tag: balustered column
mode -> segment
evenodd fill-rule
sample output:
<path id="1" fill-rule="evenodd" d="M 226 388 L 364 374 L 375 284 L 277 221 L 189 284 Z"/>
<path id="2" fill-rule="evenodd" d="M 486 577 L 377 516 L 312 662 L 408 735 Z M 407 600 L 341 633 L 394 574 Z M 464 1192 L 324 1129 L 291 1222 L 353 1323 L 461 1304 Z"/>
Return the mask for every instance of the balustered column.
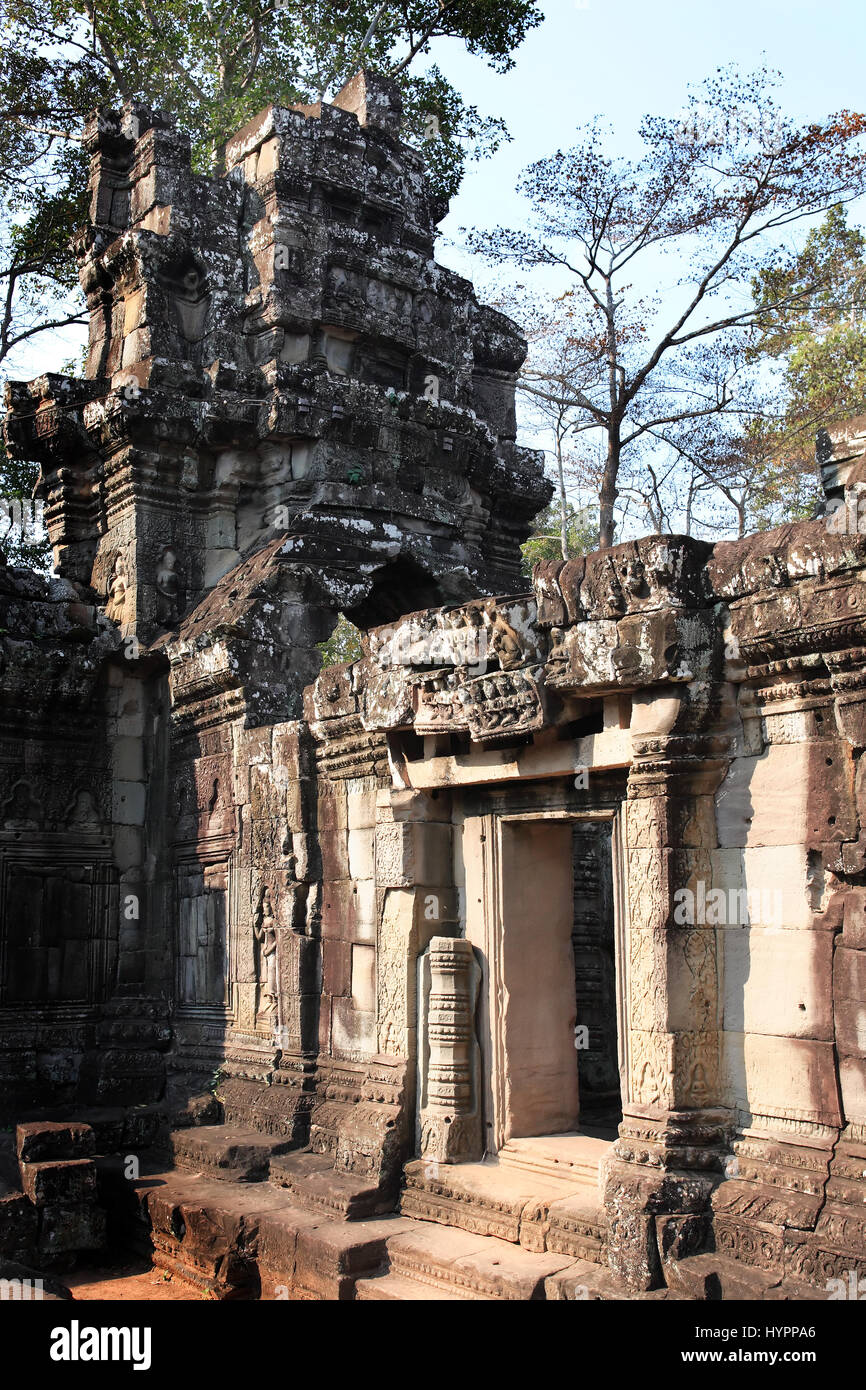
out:
<path id="1" fill-rule="evenodd" d="M 464 939 L 437 936 L 432 939 L 428 950 L 421 958 L 420 1017 L 420 1091 L 419 1096 L 420 1152 L 423 1157 L 447 1163 L 476 1160 L 482 1156 L 482 1134 L 479 1098 L 479 1052 L 475 1037 L 474 1018 L 481 972 L 470 943 Z"/>

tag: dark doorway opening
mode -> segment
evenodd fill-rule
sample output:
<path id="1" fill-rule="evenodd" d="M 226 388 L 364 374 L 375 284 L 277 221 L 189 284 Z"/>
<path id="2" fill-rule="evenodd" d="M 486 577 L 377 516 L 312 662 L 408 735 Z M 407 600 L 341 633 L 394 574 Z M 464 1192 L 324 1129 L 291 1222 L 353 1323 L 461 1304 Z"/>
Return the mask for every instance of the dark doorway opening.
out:
<path id="1" fill-rule="evenodd" d="M 612 826 L 610 821 L 577 821 L 572 828 L 573 900 L 572 946 L 574 963 L 576 1014 L 575 1039 L 579 1085 L 580 1129 L 614 1139 L 623 1114 L 618 1051 L 616 957 L 613 879 Z"/>

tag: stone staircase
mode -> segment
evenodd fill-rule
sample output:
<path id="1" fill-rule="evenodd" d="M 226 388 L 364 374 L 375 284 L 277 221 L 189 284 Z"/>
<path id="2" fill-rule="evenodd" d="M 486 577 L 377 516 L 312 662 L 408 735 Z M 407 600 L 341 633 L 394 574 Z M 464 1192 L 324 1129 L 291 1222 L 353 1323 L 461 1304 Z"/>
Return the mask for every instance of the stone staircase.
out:
<path id="1" fill-rule="evenodd" d="M 387 1266 L 380 1274 L 358 1280 L 355 1296 L 361 1300 L 543 1300 L 621 1298 L 628 1295 L 609 1273 L 604 1262 L 605 1221 L 599 1190 L 599 1165 L 610 1147 L 605 1140 L 581 1134 L 509 1141 L 494 1161 L 451 1166 L 418 1159 L 405 1165 L 406 1186 L 399 1206 L 402 1218 L 410 1217 L 413 1226 L 387 1239 Z"/>
<path id="2" fill-rule="evenodd" d="M 601 1165 L 611 1150 L 611 1141 L 583 1133 L 578 1134 L 567 1133 L 559 1135 L 509 1139 L 499 1153 L 499 1166 L 517 1169 L 543 1177 L 576 1183 L 592 1188 L 600 1197 Z"/>
<path id="3" fill-rule="evenodd" d="M 272 1161 L 292 1148 L 292 1140 L 276 1138 L 251 1128 L 231 1125 L 210 1125 L 174 1130 L 169 1137 L 169 1144 L 175 1166 L 182 1171 L 197 1172 L 214 1179 L 235 1182 L 260 1182 L 269 1179 Z"/>
<path id="4" fill-rule="evenodd" d="M 290 1141 L 231 1125 L 205 1126 L 176 1131 L 169 1139 L 174 1168 L 144 1175 L 135 1190 L 139 1239 L 146 1235 L 156 1264 L 192 1279 L 222 1298 L 358 1299 L 365 1301 L 509 1301 L 624 1296 L 598 1262 L 604 1251 L 597 1189 L 598 1152 L 591 1147 L 535 1153 L 519 1140 L 499 1162 L 444 1167 L 419 1160 L 406 1166 L 407 1187 L 398 1213 L 393 1211 L 394 1198 L 358 1175 L 334 1171 L 332 1156 L 291 1149 Z"/>
<path id="5" fill-rule="evenodd" d="M 620 1298 L 628 1295 L 601 1266 L 566 1255 L 529 1251 L 517 1243 L 395 1214 L 351 1221 L 316 1209 L 314 1203 L 299 1204 L 300 1193 L 266 1182 L 238 1182 L 176 1169 L 144 1175 L 134 1187 L 141 1216 L 140 1233 L 153 1253 L 154 1264 L 200 1284 L 221 1299 L 411 1301 L 509 1301 Z"/>
<path id="6" fill-rule="evenodd" d="M 361 1175 L 335 1171 L 332 1156 L 291 1148 L 291 1140 L 236 1125 L 196 1124 L 205 1112 L 191 1114 L 193 1124 L 170 1133 L 167 1152 L 153 1145 L 157 1119 L 146 1107 L 123 1118 L 109 1111 L 77 1121 L 23 1125 L 0 1146 L 0 1266 L 7 1277 L 13 1260 L 28 1264 L 38 1254 L 40 1268 L 104 1244 L 106 1207 L 112 1244 L 152 1256 L 154 1264 L 192 1280 L 221 1299 L 404 1301 L 530 1301 L 788 1299 L 827 1297 L 789 1273 L 757 1270 L 719 1252 L 688 1254 L 675 1242 L 664 1259 L 666 1288 L 632 1294 L 611 1273 L 605 1262 L 605 1223 L 597 1176 L 607 1143 L 588 1134 L 509 1141 L 495 1161 L 452 1166 L 418 1159 L 405 1166 L 406 1186 L 396 1212 L 393 1197 Z M 129 1153 L 138 1151 L 141 1172 L 133 1179 L 127 1169 Z"/>
<path id="7" fill-rule="evenodd" d="M 214 1125 L 176 1131 L 170 1137 L 170 1147 L 176 1169 L 227 1182 L 267 1182 L 286 1191 L 287 1199 L 300 1207 L 345 1220 L 358 1220 L 393 1211 L 396 1196 L 354 1173 L 335 1171 L 333 1155 L 297 1149 L 292 1140 L 233 1125 Z"/>
<path id="8" fill-rule="evenodd" d="M 405 1187 L 396 1213 L 392 1197 L 359 1175 L 334 1171 L 332 1155 L 292 1149 L 291 1141 L 234 1125 L 207 1125 L 175 1131 L 169 1138 L 174 1168 L 146 1174 L 133 1186 L 139 1248 L 153 1251 L 154 1263 L 199 1283 L 222 1299 L 404 1301 L 540 1301 L 773 1299 L 815 1297 L 805 1284 L 748 1267 L 717 1252 L 665 1260 L 667 1287 L 643 1293 L 630 1291 L 610 1273 L 605 1260 L 605 1217 L 600 1194 L 600 1166 L 608 1151 L 608 1141 L 586 1134 L 510 1140 L 494 1161 L 452 1165 L 417 1159 L 405 1165 Z"/>
<path id="9" fill-rule="evenodd" d="M 584 1135 L 561 1135 L 542 1139 L 510 1140 L 494 1161 L 449 1166 L 416 1159 L 405 1167 L 406 1186 L 400 1206 L 402 1215 L 508 1241 L 536 1254 L 548 1253 L 596 1263 L 604 1263 L 605 1220 L 600 1191 L 600 1165 L 610 1146 L 604 1141 Z"/>

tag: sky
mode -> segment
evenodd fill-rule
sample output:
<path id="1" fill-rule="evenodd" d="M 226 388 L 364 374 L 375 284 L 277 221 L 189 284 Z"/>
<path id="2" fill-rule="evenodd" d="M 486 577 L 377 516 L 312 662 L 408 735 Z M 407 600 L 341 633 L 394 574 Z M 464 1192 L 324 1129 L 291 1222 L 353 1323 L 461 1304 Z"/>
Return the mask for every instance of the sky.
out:
<path id="1" fill-rule="evenodd" d="M 576 140 L 578 127 L 598 117 L 612 130 L 609 148 L 620 156 L 639 156 L 643 148 L 637 132 L 644 114 L 672 115 L 684 110 L 689 92 L 721 67 L 736 65 L 744 74 L 766 65 L 781 75 L 775 96 L 784 114 L 799 123 L 823 118 L 840 109 L 864 110 L 866 101 L 863 55 L 866 48 L 866 4 L 855 0 L 711 0 L 539 0 L 546 19 L 517 50 L 515 68 L 504 76 L 496 73 L 453 41 L 442 41 L 435 58 L 466 99 L 485 113 L 503 116 L 513 140 L 490 159 L 471 166 L 440 232 L 436 258 L 475 281 L 480 298 L 496 299 L 512 278 L 526 281 L 526 272 L 493 267 L 464 249 L 462 229 L 520 225 L 527 220 L 528 204 L 514 189 L 522 169 Z M 652 282 L 659 269 L 650 262 L 634 276 L 640 293 L 660 293 L 662 318 L 674 292 L 675 265 L 663 266 L 663 278 Z M 519 409 L 523 441 L 540 448 L 547 444 Z M 849 209 L 850 220 L 866 226 L 866 199 Z M 785 234 L 788 246 L 803 242 L 809 223 Z M 589 499 L 568 488 L 577 504 Z M 640 532 L 646 524 L 634 518 Z"/>
<path id="2" fill-rule="evenodd" d="M 480 111 L 503 116 L 514 140 L 488 161 L 473 165 L 442 229 L 438 257 L 454 268 L 484 280 L 488 272 L 460 252 L 460 227 L 512 226 L 525 216 L 525 206 L 514 190 L 520 172 L 527 164 L 570 144 L 578 126 L 598 115 L 614 128 L 616 150 L 625 155 L 638 153 L 637 127 L 644 113 L 669 114 L 684 106 L 690 85 L 697 86 L 717 68 L 733 62 L 746 72 L 764 64 L 784 75 L 777 97 L 784 110 L 796 120 L 819 118 L 844 107 L 861 111 L 866 105 L 866 5 L 863 0 L 716 0 L 540 0 L 545 19 L 517 51 L 515 69 L 500 76 L 453 41 L 442 42 L 436 56 L 451 81 Z"/>

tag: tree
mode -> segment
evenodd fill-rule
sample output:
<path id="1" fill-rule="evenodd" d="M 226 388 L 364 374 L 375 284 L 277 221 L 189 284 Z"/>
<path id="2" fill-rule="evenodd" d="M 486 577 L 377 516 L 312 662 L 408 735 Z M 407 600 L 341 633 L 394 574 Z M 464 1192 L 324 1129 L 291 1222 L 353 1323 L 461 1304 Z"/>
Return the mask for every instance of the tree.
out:
<path id="1" fill-rule="evenodd" d="M 726 68 L 689 96 L 686 118 L 645 116 L 639 131 L 646 153 L 634 161 L 607 155 L 598 121 L 585 128 L 580 144 L 529 166 L 518 187 L 532 202 L 532 225 L 526 230 L 475 234 L 469 243 L 500 263 L 509 261 L 525 268 L 553 267 L 569 276 L 574 340 L 598 351 L 586 381 L 575 380 L 572 401 L 580 428 L 595 425 L 605 437 L 605 456 L 599 490 L 601 545 L 614 543 L 614 512 L 623 457 L 654 431 L 734 410 L 736 378 L 730 376 L 732 344 L 744 353 L 749 334 L 755 327 L 794 310 L 810 291 L 801 284 L 780 283 L 767 302 L 744 296 L 759 264 L 786 228 L 858 195 L 866 186 L 866 158 L 860 146 L 866 117 L 845 111 L 800 128 L 783 116 L 771 93 L 777 79 L 765 70 L 745 78 Z M 633 283 L 638 275 L 656 283 L 674 264 L 677 278 L 671 293 L 640 296 Z M 550 396 L 542 383 L 533 388 L 540 397 Z"/>
<path id="2" fill-rule="evenodd" d="M 811 515 L 821 495 L 813 442 L 820 427 L 862 413 L 866 407 L 866 239 L 859 229 L 849 226 L 845 206 L 835 205 L 796 249 L 778 249 L 752 280 L 752 293 L 756 304 L 772 311 L 756 323 L 746 358 L 756 370 L 746 389 L 738 391 L 737 412 L 721 422 L 701 420 L 671 439 L 704 493 L 716 491 L 734 514 L 738 535 Z"/>
<path id="3" fill-rule="evenodd" d="M 317 646 L 322 655 L 322 668 L 356 661 L 362 657 L 361 632 L 344 614 L 340 613 L 335 627 L 330 637 Z"/>
<path id="4" fill-rule="evenodd" d="M 598 526 L 597 517 L 591 509 L 578 506 L 567 500 L 563 542 L 563 526 L 559 500 L 555 498 L 536 518 L 534 534 L 522 545 L 522 567 L 525 574 L 530 577 L 534 565 L 537 561 L 576 558 L 598 548 Z"/>
<path id="5" fill-rule="evenodd" d="M 777 367 L 782 404 L 774 427 L 764 430 L 768 457 L 784 458 L 789 469 L 803 473 L 816 485 L 813 447 L 815 433 L 819 428 L 858 414 L 866 410 L 866 239 L 859 229 L 849 226 L 845 208 L 840 204 L 831 208 L 820 225 L 810 232 L 802 249 L 778 253 L 753 279 L 753 298 L 759 307 L 769 311 L 758 323 L 752 347 L 752 356 Z"/>
<path id="6" fill-rule="evenodd" d="M 749 412 L 741 399 L 739 412 L 720 419 L 701 419 L 672 434 L 660 431 L 656 437 L 670 448 L 660 465 L 656 460 L 648 471 L 661 481 L 659 492 L 666 517 L 677 516 L 675 528 L 688 534 L 725 535 L 733 529 L 738 537 L 792 520 L 809 518 L 817 500 L 817 477 L 814 460 L 815 428 L 786 432 L 780 429 L 780 416 L 759 403 Z M 807 449 L 810 454 L 808 468 L 802 465 Z"/>
<path id="7" fill-rule="evenodd" d="M 9 565 L 22 565 L 44 571 L 50 569 L 50 549 L 44 532 L 39 505 L 31 500 L 34 482 L 34 470 L 32 465 L 8 457 L 3 449 L 0 461 L 0 472 L 3 478 L 3 495 L 0 499 L 0 561 Z"/>
<path id="8" fill-rule="evenodd" d="M 69 240 L 73 230 L 85 221 L 87 205 L 87 162 L 81 150 L 79 126 L 84 114 L 109 96 L 109 88 L 89 54 L 53 53 L 34 44 L 14 21 L 8 5 L 4 13 L 6 47 L 0 59 L 0 363 L 38 333 L 86 322 Z"/>
<path id="9" fill-rule="evenodd" d="M 529 351 L 518 382 L 522 402 L 528 407 L 528 422 L 551 441 L 553 458 L 558 520 L 561 558 L 570 559 L 574 542 L 573 525 L 574 509 L 568 495 L 567 474 L 574 473 L 573 439 L 581 430 L 574 399 L 575 381 L 585 384 L 593 372 L 598 373 L 598 344 L 587 345 L 574 336 L 569 304 L 559 299 L 548 305 L 518 292 L 507 296 L 498 306 L 520 321 L 526 333 Z M 545 528 L 552 524 L 552 510 L 546 509 Z M 536 537 L 526 543 L 533 548 Z"/>

